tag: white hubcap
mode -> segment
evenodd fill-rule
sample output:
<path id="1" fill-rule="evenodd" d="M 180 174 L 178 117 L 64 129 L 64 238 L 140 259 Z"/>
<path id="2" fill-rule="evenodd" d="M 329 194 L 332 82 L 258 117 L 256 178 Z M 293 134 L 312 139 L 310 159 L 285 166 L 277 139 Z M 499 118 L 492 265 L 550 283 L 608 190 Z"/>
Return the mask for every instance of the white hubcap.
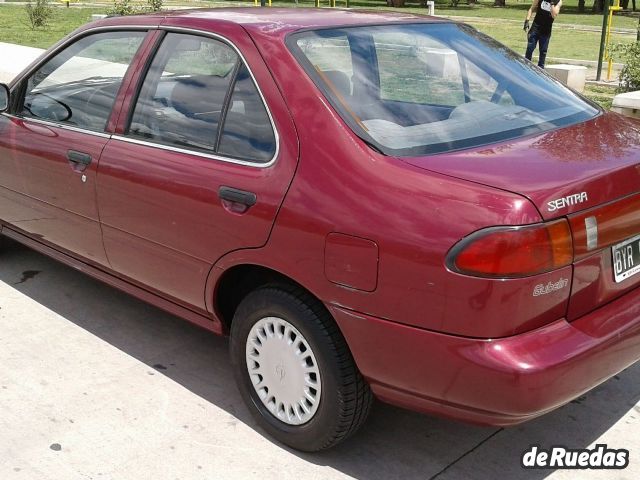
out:
<path id="1" fill-rule="evenodd" d="M 267 317 L 258 321 L 250 331 L 246 344 L 246 359 L 248 371 L 254 388 L 262 402 L 279 420 L 291 425 L 301 425 L 312 419 L 318 408 L 321 396 L 321 380 L 317 361 L 307 341 L 295 327 L 285 320 L 274 317 Z"/>

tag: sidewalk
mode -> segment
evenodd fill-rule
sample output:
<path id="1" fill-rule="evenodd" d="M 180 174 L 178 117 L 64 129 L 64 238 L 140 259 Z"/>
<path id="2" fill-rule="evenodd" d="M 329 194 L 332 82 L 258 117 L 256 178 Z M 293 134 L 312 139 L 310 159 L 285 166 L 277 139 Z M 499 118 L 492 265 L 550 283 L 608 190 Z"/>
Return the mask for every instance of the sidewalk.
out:
<path id="1" fill-rule="evenodd" d="M 0 82 L 7 83 L 13 79 L 13 77 L 19 73 L 41 54 L 44 50 L 42 49 L 0 42 Z"/>
<path id="2" fill-rule="evenodd" d="M 415 480 L 605 480 L 640 479 L 640 363 L 558 410 L 520 426 L 505 429 L 476 427 L 377 404 L 365 428 L 337 449 L 317 454 L 301 454 L 274 442 L 257 427 L 239 397 L 228 360 L 227 342 L 18 244 L 9 241 L 0 255 L 0 384 L 0 480 L 176 480 L 387 480 L 392 479 Z M 532 444 L 585 448 L 600 444 L 631 450 L 630 465 L 624 470 L 524 470 L 520 465 L 521 455 Z"/>

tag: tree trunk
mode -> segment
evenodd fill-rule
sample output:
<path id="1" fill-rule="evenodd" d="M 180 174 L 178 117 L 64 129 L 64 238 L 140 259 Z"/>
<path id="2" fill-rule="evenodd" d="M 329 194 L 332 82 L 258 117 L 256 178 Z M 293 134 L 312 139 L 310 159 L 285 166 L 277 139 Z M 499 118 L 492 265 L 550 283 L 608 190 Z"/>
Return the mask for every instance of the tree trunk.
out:
<path id="1" fill-rule="evenodd" d="M 506 5 L 506 0 L 494 0 L 494 7 L 505 7 Z"/>
<path id="2" fill-rule="evenodd" d="M 592 7 L 592 13 L 602 13 L 604 9 L 604 0 L 594 0 L 594 3 Z"/>
<path id="3" fill-rule="evenodd" d="M 629 5 L 629 0 L 620 0 L 620 5 L 623 9 L 627 9 Z"/>
<path id="4" fill-rule="evenodd" d="M 405 0 L 387 0 L 387 5 L 391 7 L 404 7 L 405 4 Z"/>
<path id="5" fill-rule="evenodd" d="M 578 9 L 579 13 L 584 13 L 585 9 L 585 0 L 578 0 Z"/>

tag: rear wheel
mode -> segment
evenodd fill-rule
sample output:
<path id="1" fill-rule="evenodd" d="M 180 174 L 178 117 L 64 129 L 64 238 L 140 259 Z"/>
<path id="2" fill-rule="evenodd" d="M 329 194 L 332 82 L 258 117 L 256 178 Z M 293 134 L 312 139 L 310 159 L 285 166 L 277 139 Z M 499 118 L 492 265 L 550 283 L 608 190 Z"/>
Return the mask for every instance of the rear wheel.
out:
<path id="1" fill-rule="evenodd" d="M 276 285 L 263 287 L 247 295 L 236 310 L 231 329 L 231 357 L 238 386 L 245 402 L 260 425 L 279 441 L 299 450 L 316 451 L 331 447 L 354 433 L 364 422 L 371 408 L 372 395 L 368 386 L 357 369 L 345 341 L 332 318 L 321 303 L 300 288 Z"/>

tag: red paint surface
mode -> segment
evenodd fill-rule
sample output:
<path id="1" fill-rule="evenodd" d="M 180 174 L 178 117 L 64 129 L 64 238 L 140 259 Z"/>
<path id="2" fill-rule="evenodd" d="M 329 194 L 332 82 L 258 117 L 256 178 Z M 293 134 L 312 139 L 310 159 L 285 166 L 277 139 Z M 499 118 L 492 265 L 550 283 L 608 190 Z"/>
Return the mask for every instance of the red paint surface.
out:
<path id="1" fill-rule="evenodd" d="M 562 319 L 536 330 L 504 339 L 486 340 L 450 336 L 399 325 L 337 308 L 331 309 L 353 352 L 360 369 L 371 382 L 374 391 L 384 400 L 418 410 L 438 413 L 476 422 L 498 425 L 509 425 L 527 420 L 564 404 L 637 361 L 640 347 L 640 305 L 638 292 L 632 292 L 615 303 L 571 323 Z"/>
<path id="2" fill-rule="evenodd" d="M 280 151 L 273 167 L 254 168 L 141 145 L 43 126 L 4 115 L 0 117 L 0 219 L 21 240 L 67 252 L 73 259 L 56 254 L 61 261 L 91 263 L 89 273 L 210 329 L 222 331 L 216 297 L 218 282 L 229 269 L 243 264 L 269 267 L 305 287 L 329 308 L 346 338 L 357 363 L 380 398 L 407 407 L 485 423 L 508 424 L 525 420 L 563 404 L 640 358 L 640 332 L 636 279 L 614 285 L 607 247 L 585 253 L 580 225 L 587 208 L 601 217 L 604 243 L 638 232 L 637 208 L 619 200 L 640 190 L 640 125 L 609 113 L 577 126 L 477 149 L 419 158 L 392 158 L 374 152 L 351 132 L 284 46 L 284 38 L 290 31 L 313 26 L 436 20 L 411 15 L 358 13 L 339 10 L 220 9 L 151 16 L 109 18 L 92 26 L 163 25 L 216 32 L 238 45 L 261 87 L 280 136 Z M 444 266 L 447 253 L 461 238 L 488 226 L 529 224 L 570 214 L 577 260 L 570 266 L 535 276 L 507 280 L 476 278 L 451 272 Z M 106 133 L 123 134 L 135 90 L 157 33 L 151 34 L 128 70 Z M 216 196 L 222 184 L 257 193 L 257 203 L 242 215 L 228 211 Z M 96 156 L 84 185 L 61 153 L 70 147 Z M 547 211 L 548 201 L 585 191 L 589 200 L 556 212 Z M 567 287 L 534 297 L 537 287 L 565 279 Z M 329 235 L 346 234 L 349 241 Z"/>
<path id="3" fill-rule="evenodd" d="M 331 233 L 326 237 L 325 250 L 325 274 L 328 280 L 339 285 L 365 291 L 371 292 L 376 289 L 378 273 L 379 250 L 375 242 L 365 239 L 339 233 Z"/>

